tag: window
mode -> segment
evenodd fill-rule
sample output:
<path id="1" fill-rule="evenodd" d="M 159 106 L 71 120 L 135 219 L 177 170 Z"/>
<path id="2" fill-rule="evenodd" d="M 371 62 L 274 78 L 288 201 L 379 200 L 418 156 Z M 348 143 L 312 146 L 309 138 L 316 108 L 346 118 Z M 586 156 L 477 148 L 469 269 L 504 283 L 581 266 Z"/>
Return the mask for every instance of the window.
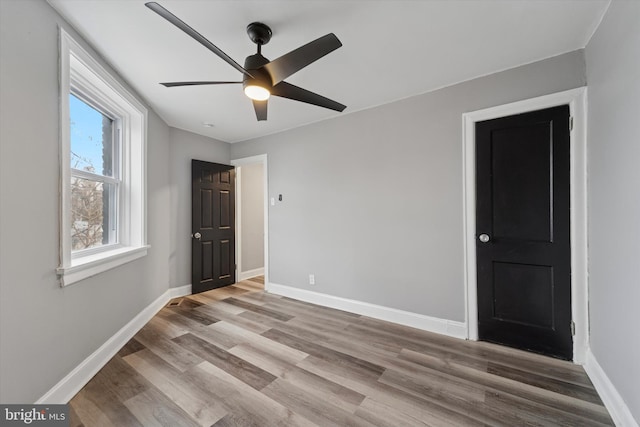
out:
<path id="1" fill-rule="evenodd" d="M 72 254 L 84 250 L 118 244 L 117 226 L 118 222 L 118 195 L 121 184 L 119 169 L 120 160 L 118 155 L 119 141 L 117 137 L 120 131 L 117 120 L 97 110 L 83 101 L 71 92 L 69 96 L 70 130 L 71 207 L 71 246 Z"/>
<path id="2" fill-rule="evenodd" d="M 57 270 L 63 287 L 146 255 L 146 212 L 145 181 L 146 109 L 76 42 L 62 28 L 60 32 L 61 60 L 60 80 L 61 154 L 61 265 Z"/>

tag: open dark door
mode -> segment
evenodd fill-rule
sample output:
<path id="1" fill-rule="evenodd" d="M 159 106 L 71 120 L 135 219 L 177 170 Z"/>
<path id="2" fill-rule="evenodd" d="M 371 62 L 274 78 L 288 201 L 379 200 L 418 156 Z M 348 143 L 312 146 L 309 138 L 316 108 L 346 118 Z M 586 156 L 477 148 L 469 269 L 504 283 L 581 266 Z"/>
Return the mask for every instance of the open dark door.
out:
<path id="1" fill-rule="evenodd" d="M 476 237 L 478 291 L 479 339 L 485 340 L 570 360 L 572 356 L 570 242 L 570 161 L 569 106 L 562 106 L 476 123 L 476 148 L 477 188 Z"/>
<path id="2" fill-rule="evenodd" d="M 235 172 L 232 166 L 206 162 L 192 159 L 192 293 L 198 293 L 235 283 Z"/>

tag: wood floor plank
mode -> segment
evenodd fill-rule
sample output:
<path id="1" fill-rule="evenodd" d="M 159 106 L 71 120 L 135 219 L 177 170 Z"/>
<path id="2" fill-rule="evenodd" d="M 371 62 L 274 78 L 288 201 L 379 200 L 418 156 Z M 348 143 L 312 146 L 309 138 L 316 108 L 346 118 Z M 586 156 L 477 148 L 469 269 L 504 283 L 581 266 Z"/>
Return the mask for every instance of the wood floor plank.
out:
<path id="1" fill-rule="evenodd" d="M 238 426 L 432 426 L 436 427 L 485 426 L 612 426 L 613 422 L 584 370 L 578 365 L 489 343 L 465 341 L 280 296 L 263 291 L 263 278 L 254 278 L 235 285 L 173 300 L 136 334 L 70 402 L 71 425 L 78 427 L 163 425 Z"/>
<path id="2" fill-rule="evenodd" d="M 284 322 L 276 319 L 270 316 L 265 315 L 251 310 L 248 310 L 236 316 L 236 321 L 241 321 L 243 320 L 251 322 L 254 325 L 258 325 L 263 330 L 259 332 L 257 328 L 254 329 L 254 332 L 261 333 L 267 332 L 265 331 L 272 328 L 280 327 Z M 229 322 L 232 323 L 238 323 L 236 322 Z"/>
<path id="3" fill-rule="evenodd" d="M 325 402 L 350 413 L 354 413 L 359 404 L 365 399 L 364 395 L 313 373 L 293 365 L 292 367 L 279 376 L 280 380 L 285 382 L 300 389 L 305 395 L 309 395 L 317 400 Z"/>
<path id="4" fill-rule="evenodd" d="M 289 359 L 303 359 L 309 354 L 300 350 L 270 339 L 232 324 L 222 321 L 210 326 L 210 328 L 229 335 L 236 339 L 238 344 L 245 343 L 249 343 L 254 347 L 266 353 Z"/>
<path id="5" fill-rule="evenodd" d="M 143 345 L 138 341 L 134 337 L 127 342 L 124 347 L 119 350 L 118 354 L 120 357 L 124 357 L 128 355 L 145 349 L 146 347 Z"/>
<path id="6" fill-rule="evenodd" d="M 306 393 L 301 389 L 290 383 L 282 379 L 278 379 L 261 391 L 266 395 L 309 420 L 318 425 L 325 426 L 329 425 L 342 426 L 367 427 L 373 427 L 374 425 L 364 419 L 331 404 L 310 393 Z"/>
<path id="7" fill-rule="evenodd" d="M 359 406 L 355 414 L 377 426 L 389 425 L 396 427 L 425 427 L 436 426 L 436 424 L 429 424 L 402 412 L 391 406 L 367 397 Z"/>
<path id="8" fill-rule="evenodd" d="M 254 312 L 260 314 L 282 321 L 286 321 L 291 319 L 294 317 L 279 311 L 267 308 L 263 306 L 248 302 L 232 297 L 225 300 L 226 303 L 234 305 Z"/>
<path id="9" fill-rule="evenodd" d="M 166 310 L 162 310 L 146 324 L 150 327 L 154 327 L 156 331 L 161 333 L 169 339 L 171 339 L 184 334 L 190 330 L 190 325 L 185 326 L 180 323 L 182 322 L 169 321 L 166 316 L 176 316 L 172 311 Z"/>
<path id="10" fill-rule="evenodd" d="M 77 414 L 82 414 L 86 406 L 81 410 L 82 402 L 88 400 L 92 402 L 94 408 L 98 408 L 105 417 L 91 410 L 93 416 L 98 415 L 93 419 L 99 422 L 105 422 L 104 417 L 109 421 L 104 425 L 127 426 L 138 427 L 142 425 L 124 404 L 125 401 L 148 390 L 150 385 L 145 379 L 138 374 L 117 355 L 105 365 L 79 393 L 80 399 L 73 402 Z"/>
<path id="11" fill-rule="evenodd" d="M 140 330 L 136 335 L 136 339 L 146 347 L 155 353 L 177 369 L 183 371 L 202 362 L 202 359 L 196 356 L 167 337 L 147 325 Z"/>
<path id="12" fill-rule="evenodd" d="M 227 412 L 220 403 L 201 391 L 186 380 L 182 373 L 171 366 L 148 349 L 130 355 L 125 358 L 126 362 L 177 405 L 201 426 L 210 426 L 226 416 Z"/>
<path id="13" fill-rule="evenodd" d="M 286 407 L 219 368 L 205 361 L 190 371 L 190 378 L 199 378 L 201 384 L 209 388 L 215 386 L 215 394 L 219 396 L 231 414 L 248 416 L 257 421 L 263 426 L 278 425 L 290 425 L 311 426 L 315 424 Z"/>
<path id="14" fill-rule="evenodd" d="M 272 318 L 258 314 L 249 310 L 244 309 L 222 301 L 214 306 L 204 306 L 196 310 L 202 311 L 228 323 L 233 324 L 253 332 L 260 334 L 273 327 L 282 323 Z M 234 309 L 229 310 L 228 308 Z"/>
<path id="15" fill-rule="evenodd" d="M 366 373 L 372 377 L 377 378 L 384 372 L 384 368 L 374 364 L 322 346 L 274 329 L 272 329 L 262 334 L 262 336 L 303 352 L 324 360 L 346 367 L 354 371 Z"/>
<path id="16" fill-rule="evenodd" d="M 87 397 L 86 391 L 82 390 L 76 394 L 70 403 L 70 417 L 72 425 L 92 426 L 117 427 L 103 411 L 109 407 L 100 401 L 96 402 Z"/>
<path id="17" fill-rule="evenodd" d="M 388 369 L 379 380 L 382 383 L 407 392 L 416 396 L 434 401 L 446 408 L 467 415 L 488 425 L 503 426 L 523 425 L 530 421 L 522 418 L 520 412 L 498 411 L 491 407 L 484 406 L 485 393 L 472 385 L 465 389 L 465 383 L 443 380 L 436 377 L 410 376 Z"/>
<path id="18" fill-rule="evenodd" d="M 198 427 L 199 425 L 171 400 L 164 394 L 154 389 L 150 389 L 135 396 L 124 402 L 125 405 L 144 426 L 181 427 Z"/>
<path id="19" fill-rule="evenodd" d="M 257 366 L 277 377 L 280 377 L 292 368 L 297 363 L 307 357 L 306 355 L 292 362 L 285 360 L 281 357 L 266 353 L 258 349 L 247 343 L 242 343 L 228 350 L 229 352 Z"/>
<path id="20" fill-rule="evenodd" d="M 175 342 L 212 364 L 223 370 L 249 385 L 259 391 L 277 378 L 275 376 L 260 368 L 240 358 L 229 352 L 191 334 L 186 334 L 174 339 Z"/>
<path id="21" fill-rule="evenodd" d="M 232 347 L 241 342 L 239 339 L 230 335 L 213 328 L 217 323 L 206 326 L 191 319 L 183 316 L 179 316 L 173 313 L 162 311 L 155 317 L 162 316 L 168 321 L 183 328 L 184 333 L 175 336 L 183 335 L 185 333 L 191 333 L 214 344 L 227 349 Z M 171 339 L 176 338 L 173 335 Z"/>
<path id="22" fill-rule="evenodd" d="M 282 297 L 280 295 L 272 294 L 271 293 L 258 291 L 259 292 L 252 292 L 241 295 L 246 299 L 266 304 L 270 302 L 275 302 L 279 301 Z"/>
<path id="23" fill-rule="evenodd" d="M 569 396 L 599 405 L 603 404 L 595 389 L 581 385 L 574 384 L 537 374 L 520 370 L 516 368 L 508 367 L 491 362 L 488 362 L 486 372 L 495 375 L 531 385 L 543 389 Z"/>
<path id="24" fill-rule="evenodd" d="M 355 391 L 391 406 L 406 414 L 417 418 L 430 425 L 453 427 L 462 426 L 486 426 L 483 422 L 473 419 L 448 408 L 437 402 L 427 400 L 391 386 L 381 383 L 367 375 L 353 373 L 347 368 L 311 356 L 297 365 L 302 368 L 335 382 Z"/>
<path id="25" fill-rule="evenodd" d="M 558 409 L 540 405 L 527 399 L 499 391 L 486 392 L 485 407 L 499 413 L 512 412 L 517 413 L 521 419 L 523 419 L 527 425 L 539 425 L 543 426 L 554 425 L 582 426 L 586 427 L 595 426 L 608 426 L 612 425 L 612 421 L 607 417 L 597 420 L 584 413 L 570 412 L 566 412 Z"/>
<path id="26" fill-rule="evenodd" d="M 221 320 L 202 311 L 193 309 L 202 305 L 198 305 L 193 308 L 175 307 L 166 307 L 164 311 L 178 315 L 186 317 L 194 321 L 206 326 L 217 322 Z"/>
<path id="27" fill-rule="evenodd" d="M 605 423 L 611 422 L 609 416 L 604 406 L 591 403 L 565 395 L 541 389 L 531 385 L 479 371 L 460 365 L 445 362 L 434 357 L 410 351 L 404 349 L 400 357 L 406 357 L 414 362 L 439 372 L 446 367 L 447 374 L 453 376 L 520 397 L 527 399 L 538 404 L 570 413 L 581 413 L 592 419 Z"/>
<path id="28" fill-rule="evenodd" d="M 391 324 L 383 326 L 385 322 L 363 317 L 346 329 L 367 336 L 372 342 L 392 343 L 404 348 L 421 353 L 441 352 L 441 355 L 433 355 L 440 358 L 443 354 L 468 360 L 472 358 L 485 364 L 490 360 L 496 363 L 525 371 L 531 372 L 579 385 L 585 385 L 592 388 L 592 385 L 582 368 L 569 362 L 529 353 L 488 343 L 463 341 L 408 327 L 404 334 L 401 333 L 400 325 Z"/>
<path id="29" fill-rule="evenodd" d="M 260 291 L 264 290 L 264 285 L 263 283 L 259 283 L 249 280 L 245 280 L 245 281 L 234 284 L 234 286 L 239 288 L 242 289 L 254 292 L 256 291 Z"/>
<path id="30" fill-rule="evenodd" d="M 258 276 L 255 276 L 246 280 L 249 282 L 253 282 L 257 284 L 262 285 L 259 289 L 264 289 L 265 277 L 262 275 Z"/>

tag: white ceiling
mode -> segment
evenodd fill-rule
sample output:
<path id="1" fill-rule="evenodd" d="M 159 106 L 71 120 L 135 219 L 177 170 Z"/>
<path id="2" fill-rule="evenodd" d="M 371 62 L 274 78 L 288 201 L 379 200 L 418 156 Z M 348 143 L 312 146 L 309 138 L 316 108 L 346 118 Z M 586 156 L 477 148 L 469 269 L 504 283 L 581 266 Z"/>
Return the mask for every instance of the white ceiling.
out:
<path id="1" fill-rule="evenodd" d="M 267 0 L 157 0 L 160 4 L 182 19 L 241 64 L 256 48 L 245 33 L 246 25 L 254 21 L 264 22 L 273 29 L 273 37 L 261 52 L 272 60 L 331 31 L 344 43 L 342 47 L 290 77 L 286 81 L 348 105 L 343 113 L 273 96 L 269 101 L 268 121 L 257 123 L 251 101 L 243 94 L 241 85 L 164 88 L 159 82 L 197 80 L 242 80 L 240 73 L 168 22 L 144 6 L 145 0 L 48 0 L 150 104 L 155 111 L 171 126 L 228 142 L 236 142 L 335 117 L 426 92 L 459 82 L 585 47 L 607 9 L 610 0 L 428 0 L 421 1 Z M 202 123 L 212 123 L 215 127 L 205 128 Z"/>

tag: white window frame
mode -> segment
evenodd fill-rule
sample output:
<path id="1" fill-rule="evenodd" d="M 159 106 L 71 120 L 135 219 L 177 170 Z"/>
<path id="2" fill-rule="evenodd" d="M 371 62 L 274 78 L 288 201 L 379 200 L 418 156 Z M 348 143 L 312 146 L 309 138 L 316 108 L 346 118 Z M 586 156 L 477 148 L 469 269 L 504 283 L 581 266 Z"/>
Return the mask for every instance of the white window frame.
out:
<path id="1" fill-rule="evenodd" d="M 113 77 L 78 43 L 60 27 L 60 183 L 61 205 L 60 228 L 60 265 L 57 269 L 61 286 L 66 286 L 145 256 L 149 247 L 146 242 L 146 143 L 147 109 Z M 117 231 L 118 242 L 91 249 L 72 252 L 71 237 L 71 182 L 69 93 L 72 93 L 115 119 L 114 130 L 119 133 L 119 183 Z"/>

